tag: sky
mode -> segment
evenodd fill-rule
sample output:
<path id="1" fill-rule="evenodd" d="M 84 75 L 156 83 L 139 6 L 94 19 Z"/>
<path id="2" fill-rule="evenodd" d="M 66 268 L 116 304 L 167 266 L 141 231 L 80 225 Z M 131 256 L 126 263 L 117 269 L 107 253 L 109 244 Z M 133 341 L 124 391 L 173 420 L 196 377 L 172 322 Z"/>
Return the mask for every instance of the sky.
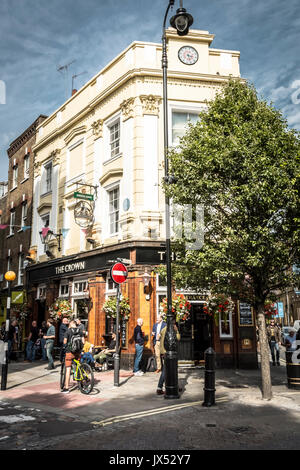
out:
<path id="1" fill-rule="evenodd" d="M 11 142 L 16 138 L 41 114 L 50 115 L 71 95 L 72 75 L 79 75 L 74 81 L 74 88 L 79 89 L 117 55 L 135 40 L 161 43 L 163 19 L 169 0 L 1 0 L 0 5 L 0 181 L 6 180 L 8 164 L 7 150 Z M 260 96 L 282 111 L 290 126 L 300 131 L 300 67 L 299 63 L 300 25 L 300 0 L 266 0 L 262 1 L 244 0 L 183 0 L 183 5 L 194 18 L 192 29 L 206 30 L 216 35 L 211 47 L 224 49 L 239 50 L 241 54 L 240 64 L 241 76 L 254 84 Z M 69 64 L 67 81 L 65 74 L 57 70 L 60 66 Z M 179 5 L 179 0 L 175 0 L 174 14 Z"/>

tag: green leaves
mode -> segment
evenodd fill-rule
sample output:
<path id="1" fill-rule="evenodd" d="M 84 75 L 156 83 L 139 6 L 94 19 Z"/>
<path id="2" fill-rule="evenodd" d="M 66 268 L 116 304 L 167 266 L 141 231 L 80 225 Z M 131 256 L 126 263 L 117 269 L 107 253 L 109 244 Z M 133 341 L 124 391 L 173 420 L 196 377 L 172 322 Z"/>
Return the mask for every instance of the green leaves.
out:
<path id="1" fill-rule="evenodd" d="M 288 129 L 286 121 L 279 111 L 258 98 L 253 86 L 230 79 L 213 102 L 209 103 L 208 111 L 200 113 L 200 119 L 182 139 L 179 149 L 169 152 L 170 172 L 178 179 L 175 185 L 163 186 L 175 204 L 205 204 L 205 232 L 203 249 L 196 251 L 186 251 L 184 240 L 177 240 L 174 245 L 177 252 L 177 263 L 174 267 L 174 276 L 177 282 L 199 288 L 223 288 L 222 293 L 234 289 L 236 295 L 241 292 L 251 298 L 253 304 L 262 303 L 273 289 L 297 282 L 288 268 L 299 259 L 299 161 L 300 149 L 298 132 Z"/>

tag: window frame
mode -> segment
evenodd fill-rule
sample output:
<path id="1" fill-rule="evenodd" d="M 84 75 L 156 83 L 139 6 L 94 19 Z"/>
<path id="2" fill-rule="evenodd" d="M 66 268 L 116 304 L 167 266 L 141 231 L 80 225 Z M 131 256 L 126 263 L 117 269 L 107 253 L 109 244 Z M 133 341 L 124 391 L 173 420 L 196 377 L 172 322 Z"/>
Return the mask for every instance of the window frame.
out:
<path id="1" fill-rule="evenodd" d="M 18 185 L 18 164 L 17 164 L 13 166 L 13 178 L 12 176 L 13 187 L 12 189 L 16 188 Z"/>
<path id="2" fill-rule="evenodd" d="M 10 221 L 9 232 L 9 236 L 11 236 L 15 234 L 14 230 L 15 224 L 16 212 L 15 210 L 11 210 L 10 213 Z"/>
<path id="3" fill-rule="evenodd" d="M 228 315 L 227 323 L 229 323 L 229 334 L 222 333 L 222 322 L 223 324 L 225 320 L 220 317 L 219 322 L 219 333 L 220 339 L 232 339 L 233 337 L 233 327 L 232 316 L 232 312 L 229 312 Z"/>
<path id="4" fill-rule="evenodd" d="M 30 161 L 30 155 L 28 152 L 24 157 L 24 179 L 27 179 L 29 177 Z"/>
<path id="5" fill-rule="evenodd" d="M 120 196 L 121 198 L 120 189 L 120 183 L 119 181 L 113 185 L 109 186 L 111 187 L 106 188 L 107 197 L 107 201 L 108 229 L 108 236 L 111 237 L 118 235 L 120 231 Z M 118 192 L 118 209 L 111 212 L 110 209 L 111 202 L 110 199 L 110 194 L 117 190 Z M 117 213 L 118 214 L 117 219 L 112 222 L 111 220 L 111 216 Z M 113 222 L 114 226 L 114 231 L 111 231 L 111 226 Z M 116 225 L 117 227 L 117 231 L 115 231 Z M 114 198 L 113 201 L 115 200 Z"/>

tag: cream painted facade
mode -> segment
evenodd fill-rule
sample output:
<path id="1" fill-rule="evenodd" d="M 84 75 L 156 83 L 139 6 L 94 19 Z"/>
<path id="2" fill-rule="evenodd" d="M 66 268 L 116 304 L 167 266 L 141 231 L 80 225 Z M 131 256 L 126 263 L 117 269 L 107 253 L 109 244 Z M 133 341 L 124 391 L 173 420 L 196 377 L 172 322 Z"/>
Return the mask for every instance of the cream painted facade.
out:
<path id="1" fill-rule="evenodd" d="M 62 229 L 70 229 L 62 242 L 62 250 L 58 253 L 56 239 L 50 243 L 49 248 L 57 257 L 67 256 L 92 249 L 111 246 L 126 241 L 165 240 L 164 216 L 165 204 L 163 191 L 159 185 L 164 175 L 162 79 L 161 60 L 162 44 L 135 42 L 121 53 L 38 127 L 36 143 L 33 148 L 35 154 L 33 223 L 31 246 L 36 251 L 38 263 L 48 260 L 38 233 L 46 223 L 55 234 Z M 191 30 L 187 37 L 179 37 L 174 29 L 169 29 L 167 33 L 168 43 L 168 87 L 169 143 L 173 144 L 173 113 L 197 113 L 205 108 L 205 101 L 213 99 L 219 87 L 229 76 L 240 77 L 239 64 L 239 52 L 209 48 L 215 36 L 205 31 Z M 94 247 L 87 241 L 85 232 L 74 222 L 74 207 L 78 200 L 73 197 L 74 191 L 81 189 L 75 183 L 84 183 L 98 186 L 94 212 L 95 223 L 86 235 L 97 240 Z M 178 58 L 178 50 L 185 45 L 193 46 L 198 52 L 198 61 L 193 65 L 185 65 Z M 119 212 L 113 216 L 109 208 L 109 198 L 118 197 Z M 130 202 L 129 210 L 124 210 L 123 204 L 127 198 Z M 118 227 L 114 230 L 114 216 Z"/>

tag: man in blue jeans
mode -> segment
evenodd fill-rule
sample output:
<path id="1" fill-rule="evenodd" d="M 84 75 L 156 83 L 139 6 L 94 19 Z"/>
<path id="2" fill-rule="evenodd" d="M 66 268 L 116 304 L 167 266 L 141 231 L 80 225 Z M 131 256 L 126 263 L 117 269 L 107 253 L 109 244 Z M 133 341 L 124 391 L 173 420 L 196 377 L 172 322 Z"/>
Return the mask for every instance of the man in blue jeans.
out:
<path id="1" fill-rule="evenodd" d="M 140 369 L 140 363 L 142 358 L 144 346 L 144 333 L 143 333 L 141 328 L 143 324 L 143 321 L 140 317 L 137 321 L 137 325 L 134 330 L 134 335 L 136 354 L 133 372 L 135 376 L 141 376 L 144 374 Z"/>

